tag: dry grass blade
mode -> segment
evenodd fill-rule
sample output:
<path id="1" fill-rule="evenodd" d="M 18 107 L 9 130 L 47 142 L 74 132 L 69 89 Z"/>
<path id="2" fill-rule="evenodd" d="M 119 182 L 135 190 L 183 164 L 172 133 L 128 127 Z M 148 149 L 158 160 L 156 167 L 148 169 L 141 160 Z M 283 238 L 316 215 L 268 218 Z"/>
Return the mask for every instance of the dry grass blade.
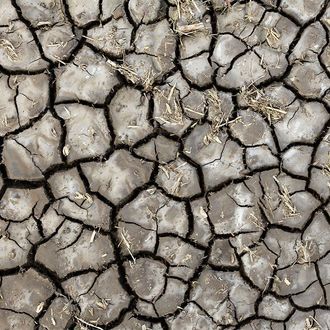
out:
<path id="1" fill-rule="evenodd" d="M 250 262 L 253 263 L 258 259 L 258 255 L 257 255 L 256 251 L 251 250 L 248 246 L 243 246 L 243 247 L 242 251 L 247 252 L 249 254 Z"/>
<path id="2" fill-rule="evenodd" d="M 265 28 L 266 32 L 266 40 L 269 46 L 273 48 L 277 48 L 275 46 L 276 44 L 279 40 L 281 36 L 277 29 L 274 27 L 270 28 Z"/>
<path id="3" fill-rule="evenodd" d="M 216 89 L 210 89 L 205 94 L 205 99 L 210 111 L 210 109 L 213 109 L 214 113 L 211 119 L 211 127 L 209 131 L 203 139 L 204 145 L 208 145 L 213 142 L 221 144 L 222 143 L 219 137 L 220 129 L 225 126 L 238 120 L 239 117 L 229 122 L 230 113 L 226 114 L 224 112 L 222 109 L 222 102 Z"/>
<path id="4" fill-rule="evenodd" d="M 270 123 L 279 121 L 286 115 L 287 109 L 274 100 L 270 99 L 264 92 L 258 89 L 254 85 L 250 85 L 250 86 L 242 88 L 240 95 L 245 103 L 253 110 L 262 114 L 267 117 L 267 118 Z"/>
<path id="5" fill-rule="evenodd" d="M 311 261 L 311 258 L 315 252 L 315 246 L 312 241 L 298 241 L 295 248 L 297 255 L 297 263 L 300 264 L 306 264 L 310 265 Z"/>
<path id="6" fill-rule="evenodd" d="M 121 237 L 121 241 L 119 242 L 118 247 L 119 247 L 123 244 L 126 248 L 132 259 L 134 265 L 136 262 L 136 260 L 132 253 L 131 248 L 131 244 L 128 233 L 127 232 L 124 228 L 121 228 L 121 232 L 120 233 Z"/>
<path id="7" fill-rule="evenodd" d="M 304 329 L 302 330 L 320 330 L 322 329 L 320 324 L 319 323 L 313 316 L 310 316 L 306 318 L 305 321 Z"/>
<path id="8" fill-rule="evenodd" d="M 200 12 L 200 10 L 195 1 L 196 0 L 175 0 L 176 4 L 177 12 L 177 17 L 180 19 L 183 15 L 187 15 L 194 16 L 194 11 Z"/>
<path id="9" fill-rule="evenodd" d="M 171 164 L 159 167 L 165 174 L 168 180 L 169 179 L 173 178 L 174 183 L 171 188 L 172 195 L 173 194 L 179 194 L 180 191 L 183 186 L 187 184 L 188 183 L 184 182 L 185 177 L 186 177 L 184 173 L 180 168 L 184 167 L 184 166 L 188 163 L 184 162 L 178 166 L 174 167 L 174 166 L 175 165 Z"/>
<path id="10" fill-rule="evenodd" d="M 0 47 L 3 48 L 7 56 L 11 61 L 15 61 L 18 59 L 18 55 L 16 51 L 16 48 L 9 40 L 5 39 L 0 39 Z"/>
<path id="11" fill-rule="evenodd" d="M 152 90 L 154 81 L 157 79 L 158 75 L 151 69 L 148 70 L 146 75 L 142 78 L 140 77 L 133 66 L 128 64 L 124 62 L 122 64 L 118 64 L 115 62 L 108 59 L 107 62 L 113 69 L 117 71 L 121 74 L 125 76 L 129 81 L 136 85 L 141 84 L 143 87 L 145 91 L 150 91 Z"/>
<path id="12" fill-rule="evenodd" d="M 139 78 L 135 71 L 133 67 L 129 65 L 124 63 L 120 65 L 115 62 L 108 59 L 107 62 L 113 69 L 126 76 L 132 83 L 136 83 L 139 79 Z"/>
<path id="13" fill-rule="evenodd" d="M 252 212 L 251 214 L 250 212 L 249 218 L 248 218 L 251 223 L 253 224 L 259 229 L 263 231 L 265 230 L 265 228 L 261 220 L 262 219 L 260 219 Z"/>
<path id="14" fill-rule="evenodd" d="M 330 154 L 329 152 L 327 159 L 327 160 L 323 166 L 322 167 L 322 172 L 324 176 L 330 177 Z"/>
<path id="15" fill-rule="evenodd" d="M 92 328 L 94 329 L 98 329 L 103 330 L 102 328 L 92 324 L 82 319 L 77 317 L 78 316 L 75 316 L 76 320 L 80 323 L 82 323 L 82 324 Z"/>
<path id="16" fill-rule="evenodd" d="M 182 25 L 178 25 L 175 30 L 178 34 L 188 36 L 193 34 L 197 32 L 207 31 L 207 30 L 203 23 L 192 23 L 194 24 Z"/>
<path id="17" fill-rule="evenodd" d="M 290 217 L 294 217 L 298 215 L 299 215 L 295 206 L 293 202 L 292 201 L 288 188 L 284 185 L 281 184 L 278 179 L 274 176 L 273 177 L 274 181 L 277 183 L 280 191 L 279 195 L 281 199 L 284 206 L 284 210 L 283 210 L 285 217 L 289 218 Z"/>
<path id="18" fill-rule="evenodd" d="M 183 120 L 184 118 L 182 109 L 180 103 L 174 94 L 176 86 L 177 85 L 173 85 L 170 90 L 167 96 L 165 95 L 164 91 L 157 89 L 156 92 L 160 94 L 160 95 L 164 100 L 165 105 L 165 109 L 163 112 L 162 117 L 157 117 L 160 119 L 164 122 L 168 124 L 176 124 L 181 125 L 183 124 Z"/>

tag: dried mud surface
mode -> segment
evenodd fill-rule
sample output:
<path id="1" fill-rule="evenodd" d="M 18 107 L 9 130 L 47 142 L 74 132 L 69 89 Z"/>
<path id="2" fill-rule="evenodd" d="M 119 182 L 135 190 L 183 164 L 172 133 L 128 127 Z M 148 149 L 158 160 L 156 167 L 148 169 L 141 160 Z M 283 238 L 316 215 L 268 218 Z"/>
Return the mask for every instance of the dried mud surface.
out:
<path id="1" fill-rule="evenodd" d="M 0 219 L 0 330 L 159 329 L 187 330 L 209 329 L 330 330 L 330 128 L 330 6 L 327 0 L 259 0 L 249 1 L 211 0 L 2 0 L 0 4 L 0 132 L 1 138 Z"/>

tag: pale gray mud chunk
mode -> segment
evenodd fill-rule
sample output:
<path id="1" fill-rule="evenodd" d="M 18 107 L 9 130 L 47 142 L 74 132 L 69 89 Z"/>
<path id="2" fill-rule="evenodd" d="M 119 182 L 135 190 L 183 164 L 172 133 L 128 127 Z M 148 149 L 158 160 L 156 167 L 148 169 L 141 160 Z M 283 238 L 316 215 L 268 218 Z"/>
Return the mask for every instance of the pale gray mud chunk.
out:
<path id="1" fill-rule="evenodd" d="M 112 266 L 100 274 L 94 283 L 95 274 L 89 274 L 87 278 L 83 277 L 87 275 L 84 275 L 72 278 L 64 282 L 64 288 L 77 302 L 81 311 L 79 317 L 88 322 L 98 319 L 98 324 L 105 324 L 117 319 L 121 312 L 129 307 L 130 299 L 128 294 L 121 286 L 119 279 L 118 266 Z"/>
<path id="2" fill-rule="evenodd" d="M 142 157 L 152 161 L 156 161 L 162 164 L 167 163 L 176 159 L 178 154 L 179 143 L 164 136 L 159 135 L 155 138 L 153 138 L 148 142 L 140 146 L 135 149 L 136 154 Z"/>
<path id="3" fill-rule="evenodd" d="M 288 195 L 282 190 L 281 195 L 281 201 L 279 207 L 273 212 L 273 216 L 269 215 L 269 221 L 272 223 L 282 224 L 289 227 L 302 229 L 315 209 L 319 206 L 320 202 L 311 194 L 305 191 L 293 193 L 288 199 Z"/>
<path id="4" fill-rule="evenodd" d="M 164 236 L 159 237 L 159 244 L 157 254 L 158 255 L 166 260 L 170 265 L 168 273 L 177 277 L 180 277 L 187 281 L 194 273 L 196 269 L 199 265 L 201 260 L 204 255 L 204 251 L 197 248 L 186 242 L 178 237 Z"/>
<path id="5" fill-rule="evenodd" d="M 191 125 L 192 121 L 184 115 L 184 111 L 181 105 L 181 99 L 186 96 L 185 89 L 186 86 L 177 86 L 181 79 L 178 81 L 169 82 L 165 85 L 158 87 L 154 89 L 154 111 L 153 116 L 155 120 L 159 123 L 161 127 L 168 131 L 168 132 L 173 133 L 178 136 L 181 136 L 187 129 Z"/>
<path id="6" fill-rule="evenodd" d="M 63 330 L 67 328 L 67 327 L 72 321 L 74 311 L 74 307 L 71 304 L 69 300 L 64 297 L 56 297 L 52 302 L 48 308 L 44 316 L 40 319 L 41 330 Z"/>
<path id="7" fill-rule="evenodd" d="M 152 301 L 156 301 L 163 292 L 165 285 L 166 280 L 165 275 L 167 268 L 162 262 L 155 260 L 144 258 L 140 258 L 133 262 L 125 262 L 126 278 L 127 276 L 128 283 L 137 295 L 141 298 L 145 300 Z"/>
<path id="8" fill-rule="evenodd" d="M 275 132 L 279 141 L 280 147 L 283 148 L 292 143 L 297 142 L 313 143 L 322 130 L 325 122 L 329 119 L 329 115 L 325 108 L 321 103 L 315 102 L 304 103 L 306 102 L 300 102 L 295 109 L 290 109 L 281 121 L 277 122 L 275 125 Z"/>
<path id="9" fill-rule="evenodd" d="M 288 62 L 284 53 L 281 52 L 281 51 L 268 46 L 269 45 L 262 44 L 264 45 L 257 46 L 254 48 L 255 52 L 260 58 L 260 63 L 262 67 L 266 69 L 269 76 L 273 78 L 276 78 L 281 76 L 285 73 L 288 66 Z"/>
<path id="10" fill-rule="evenodd" d="M 43 214 L 43 215 L 40 219 L 43 230 L 45 237 L 47 237 L 53 234 L 54 234 L 57 229 L 65 219 L 64 216 L 59 215 L 55 209 L 51 207 Z"/>
<path id="11" fill-rule="evenodd" d="M 310 308 L 315 306 L 320 305 L 320 306 L 325 305 L 325 298 L 323 289 L 320 282 L 314 282 L 309 286 L 302 292 L 296 295 L 292 295 L 292 301 L 293 301 L 295 305 L 299 306 L 301 308 Z"/>
<path id="12" fill-rule="evenodd" d="M 277 279 L 273 285 L 273 291 L 282 296 L 292 295 L 297 294 L 303 292 L 313 283 L 317 281 L 316 273 L 313 264 L 308 264 L 308 262 L 303 264 L 295 264 L 290 267 L 280 270 L 276 272 Z"/>
<path id="13" fill-rule="evenodd" d="M 179 315 L 172 318 L 168 321 L 171 329 L 180 329 L 184 330 L 199 329 L 203 329 L 214 330 L 218 329 L 217 325 L 194 303 L 189 303 L 179 314 Z"/>
<path id="14" fill-rule="evenodd" d="M 1 74 L 0 79 L 1 97 L 0 102 L 1 112 L 0 119 L 0 133 L 3 137 L 5 134 L 18 128 L 19 126 L 18 118 L 16 108 L 14 103 L 14 99 L 16 94 L 15 89 L 8 87 L 8 76 L 2 75 Z"/>
<path id="15" fill-rule="evenodd" d="M 0 25 L 9 25 L 11 21 L 12 21 L 18 18 L 17 15 L 17 13 L 14 7 L 12 6 L 11 1 L 12 0 L 3 0 L 2 3 L 2 9 L 0 13 Z"/>
<path id="16" fill-rule="evenodd" d="M 269 148 L 268 146 L 261 146 L 257 147 L 250 147 L 246 149 L 246 163 L 248 168 L 252 171 L 258 170 L 267 167 L 275 167 L 279 162 L 277 158 L 272 152 Z"/>
<path id="17" fill-rule="evenodd" d="M 57 102 L 66 101 L 75 101 L 82 100 L 94 103 L 104 103 L 109 93 L 115 86 L 119 84 L 119 81 L 114 70 L 101 55 L 95 53 L 87 47 L 83 47 L 74 58 L 73 62 L 64 67 L 56 69 L 57 86 L 56 100 Z"/>
<path id="18" fill-rule="evenodd" d="M 320 276 L 322 283 L 324 283 L 326 284 L 325 288 L 327 293 L 327 296 L 329 296 L 330 290 L 329 286 L 328 281 L 330 274 L 330 254 L 327 254 L 326 256 L 321 259 L 317 262 L 319 269 Z"/>
<path id="19" fill-rule="evenodd" d="M 256 26 L 262 18 L 265 8 L 254 1 L 250 1 L 245 4 L 236 3 L 232 8 L 232 10 L 226 11 L 227 10 L 221 11 L 217 14 L 217 28 L 219 33 L 224 34 L 224 33 L 233 34 L 240 39 L 244 40 L 250 36 L 253 32 Z"/>
<path id="20" fill-rule="evenodd" d="M 86 38 L 88 43 L 92 44 L 93 46 L 110 55 L 116 57 L 122 57 L 124 53 L 130 49 L 131 36 L 133 27 L 129 22 L 126 17 L 123 18 L 113 19 L 108 23 L 104 25 L 95 27 L 89 30 Z"/>
<path id="21" fill-rule="evenodd" d="M 32 119 L 38 116 L 41 112 L 45 110 L 48 104 L 49 100 L 49 88 L 48 84 L 49 76 L 43 72 L 42 74 L 32 75 L 27 75 L 11 76 L 9 80 L 9 85 L 13 90 L 17 88 L 17 95 L 16 100 L 18 115 L 18 121 L 20 126 L 26 125 Z"/>
<path id="22" fill-rule="evenodd" d="M 104 155 L 110 147 L 111 138 L 107 123 L 103 109 L 94 108 L 79 104 L 69 104 L 65 105 L 60 105 L 55 108 L 58 115 L 65 120 L 66 132 L 66 136 L 65 145 L 68 150 L 67 160 L 71 162 L 78 159 L 96 157 Z"/>
<path id="23" fill-rule="evenodd" d="M 32 72 L 44 69 L 47 67 L 47 62 L 42 59 L 39 51 L 32 34 L 25 25 L 25 24 L 19 21 L 14 21 L 8 34 L 8 27 L 0 27 L 0 37 L 1 41 L 0 46 L 0 65 L 4 67 L 5 69 L 14 71 L 16 70 L 20 70 L 28 72 Z"/>
<path id="24" fill-rule="evenodd" d="M 145 184 L 149 181 L 152 170 L 152 164 L 148 162 L 140 160 L 132 156 L 126 150 L 116 150 L 106 162 L 95 163 L 95 162 L 82 164 L 82 168 L 89 182 L 91 191 L 98 192 L 108 199 L 113 203 L 117 204 L 127 197 L 137 188 Z"/>
<path id="25" fill-rule="evenodd" d="M 4 141 L 3 156 L 3 161 L 7 168 L 8 177 L 20 180 L 35 180 L 44 178 L 43 173 L 51 166 L 61 163 L 61 158 L 59 149 L 61 130 L 61 126 L 59 121 L 53 117 L 50 113 L 47 113 L 30 128 L 16 135 L 12 135 Z"/>
<path id="26" fill-rule="evenodd" d="M 168 314 L 173 313 L 180 308 L 184 301 L 185 293 L 187 289 L 187 285 L 180 281 L 176 279 L 172 278 L 167 278 L 167 285 L 165 290 L 161 296 L 157 300 L 154 304 L 156 312 L 160 316 L 164 316 Z"/>
<path id="27" fill-rule="evenodd" d="M 230 130 L 234 137 L 240 139 L 241 143 L 247 146 L 260 145 L 267 145 L 274 153 L 276 150 L 275 145 L 273 139 L 270 129 L 266 121 L 262 117 L 261 115 L 256 112 L 249 110 L 242 110 L 238 112 L 239 119 L 230 125 Z"/>
<path id="28" fill-rule="evenodd" d="M 277 57 L 282 53 L 286 53 L 299 30 L 298 26 L 294 23 L 288 18 L 283 16 L 278 13 L 274 12 L 267 12 L 260 23 L 253 32 L 249 37 L 248 35 L 247 41 L 251 46 L 261 44 L 268 50 L 274 50 L 274 56 Z M 250 13 L 253 15 L 255 13 Z"/>
<path id="29" fill-rule="evenodd" d="M 212 34 L 211 19 L 209 15 L 205 15 L 199 23 L 178 27 L 177 33 L 180 35 L 180 59 L 187 59 L 202 53 L 203 52 L 208 52 L 212 38 Z"/>
<path id="30" fill-rule="evenodd" d="M 278 299 L 271 295 L 267 295 L 265 296 L 264 296 L 259 306 L 258 314 L 259 316 L 268 318 L 274 320 L 278 320 L 282 321 L 286 319 L 291 313 L 293 309 L 288 299 Z"/>
<path id="31" fill-rule="evenodd" d="M 176 41 L 174 33 L 171 28 L 167 20 L 163 20 L 153 24 L 144 25 L 144 24 L 139 27 L 136 32 L 136 36 L 134 42 L 136 49 L 136 54 L 146 54 L 154 57 L 159 67 L 164 67 L 166 72 L 170 70 L 173 66 L 173 60 L 175 57 L 175 53 Z"/>
<path id="32" fill-rule="evenodd" d="M 312 147 L 306 146 L 293 146 L 287 150 L 282 156 L 282 164 L 283 168 L 294 175 L 298 175 L 308 177 L 308 168 L 311 161 Z"/>
<path id="33" fill-rule="evenodd" d="M 323 96 L 327 91 L 330 87 L 330 80 L 325 72 L 323 68 L 317 60 L 312 62 L 307 62 L 294 64 L 290 73 L 286 80 L 288 84 L 297 89 L 298 93 L 304 97 L 316 99 Z"/>
<path id="34" fill-rule="evenodd" d="M 260 238 L 263 232 L 261 230 L 259 231 L 244 232 L 234 236 L 229 239 L 232 246 L 236 249 L 237 253 L 242 254 L 242 253 L 247 251 L 247 249 L 250 249 L 254 247 L 260 242 Z"/>
<path id="35" fill-rule="evenodd" d="M 136 24 L 142 23 L 145 24 L 149 24 L 164 17 L 166 12 L 166 1 L 162 0 L 130 0 L 128 7 L 131 15 Z"/>
<path id="36" fill-rule="evenodd" d="M 213 265 L 218 266 L 229 267 L 233 267 L 238 266 L 238 261 L 235 252 L 234 248 L 230 245 L 230 243 L 228 239 L 216 239 L 212 245 L 212 249 L 210 255 L 209 262 Z"/>
<path id="37" fill-rule="evenodd" d="M 30 269 L 25 272 L 14 275 L 6 276 L 2 278 L 1 287 L 1 291 L 3 299 L 0 300 L 0 308 L 9 309 L 19 313 L 25 313 L 34 317 L 36 317 L 42 309 L 39 311 L 40 306 L 54 293 L 54 286 L 48 279 L 33 269 Z"/>
<path id="38" fill-rule="evenodd" d="M 241 54 L 246 50 L 246 46 L 241 40 L 234 36 L 229 34 L 224 34 L 218 36 L 213 53 L 212 57 L 212 61 L 219 65 L 221 71 L 227 69 L 234 58 Z"/>
<path id="39" fill-rule="evenodd" d="M 0 238 L 0 248 L 2 252 L 0 256 L 0 265 L 1 269 L 8 269 L 23 266 L 27 262 L 27 258 L 33 244 L 35 244 L 41 239 L 36 222 L 32 217 L 27 220 L 21 223 L 17 222 L 5 223 L 1 221 Z"/>
<path id="40" fill-rule="evenodd" d="M 79 38 L 82 37 L 80 33 L 73 34 L 72 30 L 72 26 L 66 23 L 58 26 L 54 26 L 44 31 L 40 29 L 37 34 L 44 51 L 45 56 L 52 61 L 61 63 L 69 58 L 78 43 Z"/>
<path id="41" fill-rule="evenodd" d="M 251 249 L 247 247 L 246 250 L 241 258 L 244 270 L 246 274 L 252 282 L 262 290 L 266 290 L 268 287 L 271 278 L 276 268 L 276 255 L 272 252 L 268 250 L 264 244 L 261 244 L 256 247 Z"/>
<path id="42" fill-rule="evenodd" d="M 326 72 L 330 73 L 330 45 L 328 44 L 324 49 L 319 59 L 320 59 L 320 64 L 322 64 L 325 69 Z M 328 90 L 325 94 L 324 98 L 327 103 L 329 104 L 329 92 Z"/>
<path id="43" fill-rule="evenodd" d="M 112 99 L 109 108 L 110 116 L 112 120 L 112 125 L 116 136 L 115 143 L 119 144 L 122 143 L 132 145 L 153 132 L 153 128 L 148 121 L 149 101 L 148 97 L 140 92 L 139 90 L 128 87 L 124 87 L 118 91 Z"/>
<path id="44" fill-rule="evenodd" d="M 213 129 L 212 125 L 206 124 L 202 125 L 197 125 L 191 132 L 185 142 L 185 153 L 201 166 L 203 171 L 206 188 L 209 189 L 214 187 L 228 180 L 241 177 L 244 169 L 242 154 L 243 150 L 236 142 L 229 139 L 226 133 Z"/>
<path id="45" fill-rule="evenodd" d="M 225 234 L 234 234 L 255 231 L 260 231 L 264 226 L 260 213 L 255 194 L 250 191 L 242 182 L 238 184 L 234 184 L 227 187 L 218 192 L 210 194 L 208 198 L 210 203 L 208 215 L 209 215 L 210 219 L 214 226 L 215 233 L 220 235 Z"/>
<path id="46" fill-rule="evenodd" d="M 330 138 L 329 131 L 327 133 L 320 142 L 316 150 L 313 163 L 310 167 L 311 171 L 311 179 L 309 185 L 309 187 L 316 191 L 321 197 L 325 199 L 329 196 L 330 192 L 330 188 L 328 184 L 329 180 L 330 170 L 329 164 L 330 158 Z"/>
<path id="47" fill-rule="evenodd" d="M 330 234 L 330 227 L 329 223 L 325 217 L 323 213 L 316 213 L 312 221 L 309 225 L 305 230 L 302 236 L 302 239 L 305 244 L 307 251 L 309 247 L 310 251 L 311 249 L 309 258 L 312 262 L 319 258 L 325 256 L 328 252 L 330 248 L 330 242 L 328 238 Z"/>
<path id="48" fill-rule="evenodd" d="M 328 311 L 326 310 L 316 310 L 315 317 L 317 321 L 316 323 L 314 320 L 314 324 L 321 327 L 321 329 L 326 329 L 330 327 L 330 320 L 328 316 Z"/>
<path id="49" fill-rule="evenodd" d="M 260 198 L 261 206 L 270 223 L 276 224 L 298 229 L 302 229 L 310 216 L 319 205 L 320 201 L 315 198 L 311 193 L 304 191 L 305 185 L 305 181 L 294 179 L 286 175 L 275 170 L 264 172 L 260 174 L 261 181 L 259 186 L 265 190 L 263 196 L 260 195 L 260 191 L 256 190 L 256 186 L 250 186 Z"/>
<path id="50" fill-rule="evenodd" d="M 132 258 L 131 254 L 135 254 L 141 251 L 145 251 L 154 252 L 157 240 L 157 231 L 145 228 L 137 224 L 129 222 L 123 222 L 119 221 L 117 230 L 118 228 L 117 234 L 120 244 L 119 243 L 120 250 L 123 255 L 128 256 Z"/>
<path id="51" fill-rule="evenodd" d="M 254 303 L 258 297 L 258 292 L 247 285 L 238 272 L 218 272 L 205 268 L 191 291 L 191 300 L 199 304 L 213 319 L 215 321 L 223 325 L 232 325 L 236 324 L 235 315 L 239 320 L 244 320 L 255 313 Z"/>
<path id="52" fill-rule="evenodd" d="M 217 84 L 221 87 L 228 88 L 232 88 L 239 89 L 245 86 L 252 84 L 257 84 L 262 82 L 270 78 L 269 74 L 260 64 L 260 59 L 255 53 L 250 51 L 242 56 L 235 60 L 231 68 L 228 72 L 223 73 L 219 70 L 216 77 Z"/>
<path id="53" fill-rule="evenodd" d="M 206 12 L 207 6 L 204 2 L 200 0 L 188 1 L 181 2 L 179 3 L 175 0 L 169 0 L 169 2 L 172 6 L 169 9 L 169 19 L 175 24 L 175 28 L 177 31 L 181 28 L 187 26 L 197 23 L 201 21 Z"/>
<path id="54" fill-rule="evenodd" d="M 312 24 L 305 29 L 299 41 L 294 48 L 292 53 L 288 59 L 293 63 L 297 62 L 297 63 L 305 61 L 318 61 L 318 54 L 320 54 L 324 47 L 326 43 L 325 37 L 326 33 L 324 29 L 321 24 L 318 22 Z"/>
<path id="55" fill-rule="evenodd" d="M 276 228 L 272 228 L 268 230 L 264 242 L 268 249 L 270 250 L 278 256 L 277 263 L 279 269 L 287 267 L 294 264 L 298 258 L 297 253 L 300 240 L 300 234 L 296 233 L 292 233 Z"/>
<path id="56" fill-rule="evenodd" d="M 62 282 L 63 289 L 64 289 L 66 294 L 72 299 L 78 302 L 79 302 L 79 297 L 83 294 L 89 293 L 97 277 L 97 275 L 94 270 L 93 272 L 92 270 L 88 272 L 77 276 L 73 276 Z"/>
<path id="57" fill-rule="evenodd" d="M 45 0 L 41 1 L 27 0 L 17 0 L 16 2 L 22 11 L 22 15 L 29 20 L 33 27 L 37 28 L 44 25 L 50 25 L 61 24 L 67 20 L 65 16 L 63 1 L 61 0 Z"/>
<path id="58" fill-rule="evenodd" d="M 126 313 L 125 317 L 119 325 L 114 327 L 113 329 L 116 330 L 120 330 L 139 329 L 143 330 L 141 329 L 159 330 L 163 329 L 160 323 L 154 323 L 142 320 L 136 318 L 133 313 Z"/>
<path id="59" fill-rule="evenodd" d="M 302 24 L 303 24 L 311 20 L 319 13 L 325 2 L 324 0 L 308 0 L 310 1 L 303 0 L 305 1 L 299 0 L 283 0 L 281 3 L 281 7 L 282 9 L 285 13 L 290 15 L 300 22 Z"/>
<path id="60" fill-rule="evenodd" d="M 14 312 L 16 311 L 4 310 L 0 310 L 0 325 L 1 329 L 11 330 L 18 329 L 28 329 L 26 330 L 34 329 L 35 325 L 35 323 L 34 319 L 26 314 L 21 314 Z"/>
<path id="61" fill-rule="evenodd" d="M 0 215 L 3 219 L 18 222 L 25 220 L 31 216 L 39 217 L 40 216 L 45 205 L 48 201 L 45 193 L 43 188 L 28 189 L 12 188 L 7 188 L 1 200 L 0 205 Z"/>
<path id="62" fill-rule="evenodd" d="M 204 117 L 205 116 L 206 108 L 206 102 L 205 97 L 203 92 L 195 89 L 191 89 L 191 90 L 188 95 L 187 95 L 181 100 L 183 109 L 186 116 L 193 120 L 196 119 L 200 119 Z"/>
<path id="63" fill-rule="evenodd" d="M 125 76 L 126 79 L 136 85 L 143 88 L 146 92 L 152 90 L 154 84 L 160 82 L 162 79 L 163 75 L 167 74 L 174 66 L 173 62 L 168 60 L 168 65 L 165 65 L 158 60 L 156 56 L 144 54 L 129 53 L 131 54 L 126 55 L 123 65 L 119 66 L 112 62 L 113 67 L 117 67 L 118 71 Z"/>
<path id="64" fill-rule="evenodd" d="M 132 201 L 121 209 L 118 214 L 118 224 L 119 230 L 118 235 L 118 239 L 122 241 L 124 237 L 128 240 L 129 246 L 122 243 L 121 246 L 122 252 L 126 254 L 129 253 L 128 249 L 133 253 L 137 251 L 154 251 L 156 240 L 156 235 L 159 234 L 171 233 L 184 236 L 188 233 L 188 218 L 184 204 L 171 200 L 159 191 L 154 188 L 149 188 L 141 193 Z"/>
<path id="65" fill-rule="evenodd" d="M 125 15 L 124 8 L 124 1 L 122 0 L 103 0 L 101 4 L 102 5 L 102 9 L 103 17 L 101 18 L 107 19 L 111 17 L 117 18 L 121 17 Z"/>
<path id="66" fill-rule="evenodd" d="M 207 202 L 205 198 L 201 198 L 191 202 L 191 207 L 194 219 L 193 227 L 193 231 L 190 236 L 192 240 L 204 246 L 208 246 L 208 244 L 212 236 L 210 225 L 208 219 L 208 213 L 207 215 L 208 209 Z"/>
<path id="67" fill-rule="evenodd" d="M 200 87 L 205 87 L 212 84 L 212 76 L 214 70 L 209 62 L 209 53 L 204 53 L 200 55 L 192 58 L 181 60 L 182 69 L 183 73 L 187 80 L 196 85 Z"/>
<path id="68" fill-rule="evenodd" d="M 157 184 L 161 187 L 168 193 L 181 198 L 193 196 L 201 192 L 196 168 L 191 165 L 180 158 L 163 166 L 161 166 L 156 179 Z"/>
<path id="69" fill-rule="evenodd" d="M 307 327 L 311 328 L 312 326 L 317 327 L 318 324 L 315 323 L 314 312 L 304 312 L 297 310 L 296 310 L 292 316 L 290 318 L 285 324 L 286 325 L 286 329 L 295 330 L 299 330 L 303 329 Z"/>
<path id="70" fill-rule="evenodd" d="M 33 119 L 39 115 L 43 111 L 44 111 L 48 103 L 49 96 L 48 85 L 48 76 L 45 74 L 38 74 L 36 75 L 26 75 L 12 76 L 8 77 L 4 75 L 0 77 L 0 86 L 2 91 L 2 95 L 0 103 L 1 109 L 2 109 L 0 119 L 0 134 L 3 135 L 29 123 Z"/>
<path id="71" fill-rule="evenodd" d="M 72 17 L 74 21 L 77 26 L 81 27 L 91 22 L 98 20 L 99 16 L 99 6 L 98 2 L 85 0 L 67 0 L 67 3 L 70 14 Z"/>
<path id="72" fill-rule="evenodd" d="M 264 330 L 285 330 L 283 324 L 278 322 L 261 319 L 255 319 L 253 320 L 247 324 L 241 327 L 240 329 L 245 330 L 253 330 L 257 329 Z"/>
<path id="73" fill-rule="evenodd" d="M 39 246 L 36 255 L 36 260 L 55 272 L 59 277 L 63 278 L 68 274 L 77 271 L 89 269 L 94 269 L 98 270 L 108 263 L 113 260 L 113 247 L 109 238 L 102 234 L 83 229 L 81 225 L 67 221 L 66 221 L 60 228 L 57 234 L 48 241 Z"/>
<path id="74" fill-rule="evenodd" d="M 67 198 L 80 204 L 84 201 L 79 198 L 81 194 L 85 194 L 85 187 L 82 181 L 76 168 L 73 168 L 68 170 L 59 171 L 52 175 L 48 180 L 51 190 L 54 195 L 55 199 L 60 199 Z"/>
<path id="75" fill-rule="evenodd" d="M 54 210 L 56 211 L 58 215 L 61 215 L 83 222 L 84 224 L 92 226 L 96 228 L 101 228 L 105 230 L 109 230 L 109 220 L 111 211 L 111 207 L 106 204 L 95 196 L 90 194 L 86 193 L 77 192 L 74 200 L 70 200 L 70 198 L 64 198 L 56 202 L 53 205 Z"/>

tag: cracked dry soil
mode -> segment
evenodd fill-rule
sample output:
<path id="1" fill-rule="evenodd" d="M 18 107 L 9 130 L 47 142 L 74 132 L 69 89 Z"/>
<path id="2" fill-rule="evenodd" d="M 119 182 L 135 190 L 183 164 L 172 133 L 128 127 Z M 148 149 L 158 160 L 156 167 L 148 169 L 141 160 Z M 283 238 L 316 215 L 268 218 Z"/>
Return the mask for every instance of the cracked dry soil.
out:
<path id="1" fill-rule="evenodd" d="M 0 0 L 0 133 L 1 137 L 0 226 L 0 330 L 162 329 L 185 330 L 233 329 L 256 330 L 319 330 L 330 329 L 330 63 L 330 4 L 328 0 L 78 0 Z"/>

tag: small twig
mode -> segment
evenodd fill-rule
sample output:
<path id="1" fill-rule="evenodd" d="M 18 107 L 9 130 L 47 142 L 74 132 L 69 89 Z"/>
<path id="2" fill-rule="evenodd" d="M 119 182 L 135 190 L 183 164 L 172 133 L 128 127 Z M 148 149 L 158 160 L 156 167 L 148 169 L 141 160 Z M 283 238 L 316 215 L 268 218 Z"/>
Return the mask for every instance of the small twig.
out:
<path id="1" fill-rule="evenodd" d="M 79 318 L 76 316 L 74 317 L 80 322 L 95 329 L 104 330 L 100 327 L 99 327 L 87 322 L 87 321 L 82 320 L 84 319 Z"/>

